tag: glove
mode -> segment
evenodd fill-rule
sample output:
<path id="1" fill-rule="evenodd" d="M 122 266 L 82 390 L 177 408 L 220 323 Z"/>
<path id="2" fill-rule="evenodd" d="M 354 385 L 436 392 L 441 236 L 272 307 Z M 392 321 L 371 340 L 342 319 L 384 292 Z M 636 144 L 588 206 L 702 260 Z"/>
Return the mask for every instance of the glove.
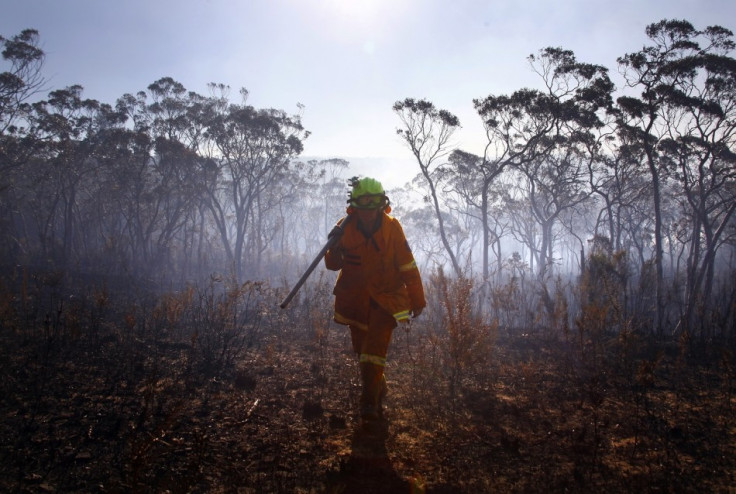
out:
<path id="1" fill-rule="evenodd" d="M 338 245 L 336 245 L 329 249 L 327 250 L 326 254 L 330 256 L 332 258 L 338 260 L 342 260 L 343 258 L 343 248 Z"/>
<path id="2" fill-rule="evenodd" d="M 414 308 L 416 309 L 412 309 L 412 318 L 416 318 L 417 317 L 423 312 L 423 308 Z"/>

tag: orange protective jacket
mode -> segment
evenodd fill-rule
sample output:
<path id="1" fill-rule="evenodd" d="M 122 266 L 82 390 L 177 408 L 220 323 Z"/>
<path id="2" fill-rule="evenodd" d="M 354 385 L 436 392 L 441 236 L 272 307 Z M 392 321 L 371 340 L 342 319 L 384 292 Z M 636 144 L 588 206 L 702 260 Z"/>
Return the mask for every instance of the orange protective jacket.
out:
<path id="1" fill-rule="evenodd" d="M 334 319 L 337 323 L 354 326 L 366 330 L 371 298 L 398 321 L 407 320 L 412 310 L 426 307 L 426 303 L 420 274 L 402 228 L 399 221 L 383 212 L 380 228 L 368 239 L 358 228 L 357 218 L 347 223 L 340 241 L 325 254 L 325 266 L 331 270 L 340 270 L 333 292 L 335 296 L 335 308 Z M 345 217 L 337 223 L 342 223 Z"/>

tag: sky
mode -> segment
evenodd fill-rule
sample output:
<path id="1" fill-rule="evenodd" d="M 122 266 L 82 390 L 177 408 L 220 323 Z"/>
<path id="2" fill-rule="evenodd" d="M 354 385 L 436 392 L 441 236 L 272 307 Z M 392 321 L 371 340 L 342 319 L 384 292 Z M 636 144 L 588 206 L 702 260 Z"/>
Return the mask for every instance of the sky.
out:
<path id="1" fill-rule="evenodd" d="M 699 29 L 716 24 L 736 31 L 736 0 L 355 0 L 0 0 L 0 35 L 9 38 L 28 28 L 39 30 L 41 45 L 46 54 L 44 72 L 50 90 L 81 84 L 84 97 L 111 104 L 126 93 L 135 94 L 162 77 L 171 77 L 189 90 L 208 96 L 208 83 L 225 84 L 231 88 L 231 102 L 239 102 L 240 88 L 249 90 L 248 104 L 258 108 L 274 108 L 302 116 L 302 123 L 311 134 L 304 144 L 304 158 L 343 158 L 358 166 L 356 174 L 376 176 L 387 185 L 400 185 L 419 171 L 407 147 L 395 133 L 401 122 L 391 109 L 395 102 L 407 98 L 426 99 L 459 117 L 462 128 L 454 134 L 452 146 L 481 155 L 485 134 L 471 101 L 491 95 L 509 94 L 524 87 L 540 87 L 541 79 L 531 69 L 526 57 L 550 46 L 572 50 L 579 61 L 607 66 L 617 84 L 617 58 L 646 46 L 645 26 L 663 19 L 686 19 Z"/>

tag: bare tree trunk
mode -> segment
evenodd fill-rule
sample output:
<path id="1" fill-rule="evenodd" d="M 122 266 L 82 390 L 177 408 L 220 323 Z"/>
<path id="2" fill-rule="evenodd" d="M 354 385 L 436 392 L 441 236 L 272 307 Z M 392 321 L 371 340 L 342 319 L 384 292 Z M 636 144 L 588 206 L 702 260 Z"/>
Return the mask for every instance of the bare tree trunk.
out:
<path id="1" fill-rule="evenodd" d="M 428 169 L 420 163 L 422 173 L 426 180 L 429 186 L 433 205 L 438 222 L 438 226 L 441 239 L 443 245 L 450 258 L 455 274 L 459 277 L 462 273 L 459 264 L 447 238 L 438 198 L 435 185 L 429 173 Z"/>
<path id="2" fill-rule="evenodd" d="M 657 335 L 661 336 L 663 330 L 662 326 L 664 314 L 664 307 L 663 303 L 664 293 L 663 258 L 662 222 L 661 203 L 661 194 L 659 178 L 659 173 L 653 156 L 651 148 L 647 147 L 646 151 L 648 164 L 652 180 L 653 201 L 655 221 L 654 235 L 655 243 L 655 260 L 656 281 L 655 285 L 656 299 L 656 304 L 655 319 L 653 323 L 653 328 Z"/>

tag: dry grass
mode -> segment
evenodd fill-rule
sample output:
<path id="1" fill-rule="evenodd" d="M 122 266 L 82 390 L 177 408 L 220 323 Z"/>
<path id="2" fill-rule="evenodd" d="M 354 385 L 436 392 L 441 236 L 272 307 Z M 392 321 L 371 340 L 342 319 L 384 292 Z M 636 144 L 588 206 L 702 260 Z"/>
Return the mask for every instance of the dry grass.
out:
<path id="1" fill-rule="evenodd" d="M 429 290 L 431 297 L 443 298 L 407 332 L 396 330 L 387 370 L 390 388 L 386 426 L 368 435 L 357 426 L 356 411 L 359 377 L 345 330 L 329 322 L 329 290 L 314 289 L 320 303 L 297 302 L 288 312 L 278 309 L 279 295 L 264 286 L 231 286 L 221 291 L 195 290 L 135 304 L 117 302 L 116 295 L 95 292 L 70 305 L 27 292 L 3 299 L 0 332 L 0 490 L 7 492 L 411 492 L 539 492 L 732 492 L 736 483 L 734 353 L 723 350 L 716 359 L 697 362 L 674 342 L 671 348 L 631 332 L 611 338 L 597 334 L 595 366 L 574 342 L 535 333 L 495 332 L 493 325 L 481 325 L 464 301 L 471 295 L 468 284 L 443 282 Z M 197 347 L 210 327 L 216 329 L 211 350 Z M 232 332 L 242 344 L 232 346 Z"/>

